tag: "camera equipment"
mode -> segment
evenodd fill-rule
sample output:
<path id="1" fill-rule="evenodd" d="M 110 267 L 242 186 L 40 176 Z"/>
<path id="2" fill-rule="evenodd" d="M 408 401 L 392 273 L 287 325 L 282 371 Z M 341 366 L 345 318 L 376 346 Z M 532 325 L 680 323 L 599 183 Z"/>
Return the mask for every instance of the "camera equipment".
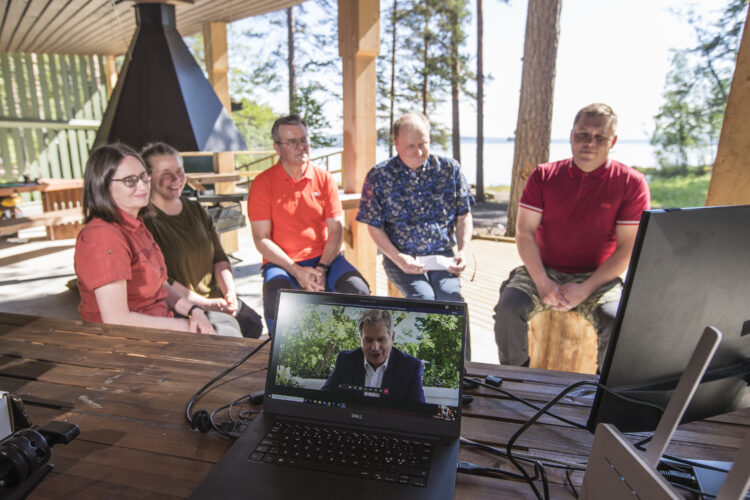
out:
<path id="1" fill-rule="evenodd" d="M 62 422 L 53 421 L 41 426 L 18 430 L 0 442 L 0 496 L 11 498 L 25 498 L 46 475 L 52 468 L 52 464 L 47 464 L 51 455 L 50 449 L 57 444 L 67 444 L 80 434 L 78 425 Z"/>

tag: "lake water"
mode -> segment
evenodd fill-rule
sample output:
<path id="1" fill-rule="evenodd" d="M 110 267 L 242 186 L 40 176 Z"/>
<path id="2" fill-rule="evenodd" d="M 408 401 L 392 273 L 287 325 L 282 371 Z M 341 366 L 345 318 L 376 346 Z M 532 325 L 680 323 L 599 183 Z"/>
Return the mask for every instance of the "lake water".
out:
<path id="1" fill-rule="evenodd" d="M 486 187 L 506 185 L 511 184 L 514 147 L 514 141 L 493 138 L 485 140 L 484 149 L 484 182 Z M 655 155 L 655 148 L 646 140 L 637 140 L 619 139 L 610 154 L 612 158 L 631 166 L 646 167 L 654 167 L 658 165 Z M 476 142 L 474 138 L 463 138 L 461 144 L 461 163 L 465 174 L 469 183 L 474 184 L 476 180 Z M 571 157 L 570 145 L 567 139 L 552 139 L 550 146 L 550 161 L 554 161 Z M 387 148 L 377 147 L 376 158 L 378 162 L 386 160 L 388 156 Z M 313 151 L 313 156 L 341 149 L 339 148 L 325 148 L 320 150 Z M 437 154 L 451 155 L 441 151 L 434 144 L 432 150 Z M 715 155 L 715 149 L 707 154 Z M 696 164 L 700 161 L 695 158 Z"/>

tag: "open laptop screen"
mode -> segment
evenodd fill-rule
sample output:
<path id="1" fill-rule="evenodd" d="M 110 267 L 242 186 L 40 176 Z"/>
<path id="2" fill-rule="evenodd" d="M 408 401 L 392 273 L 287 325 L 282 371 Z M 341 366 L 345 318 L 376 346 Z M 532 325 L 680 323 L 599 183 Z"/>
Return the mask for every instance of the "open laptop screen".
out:
<path id="1" fill-rule="evenodd" d="M 345 415 L 348 420 L 401 421 L 400 416 L 439 422 L 458 422 L 460 415 L 460 389 L 463 364 L 463 341 L 467 324 L 466 305 L 462 303 L 411 300 L 282 290 L 280 294 L 266 392 L 266 408 L 275 408 L 274 402 L 288 402 L 305 416 L 316 412 L 325 417 Z M 381 367 L 369 373 L 366 363 L 373 368 Z M 290 405 L 281 405 L 289 411 Z"/>

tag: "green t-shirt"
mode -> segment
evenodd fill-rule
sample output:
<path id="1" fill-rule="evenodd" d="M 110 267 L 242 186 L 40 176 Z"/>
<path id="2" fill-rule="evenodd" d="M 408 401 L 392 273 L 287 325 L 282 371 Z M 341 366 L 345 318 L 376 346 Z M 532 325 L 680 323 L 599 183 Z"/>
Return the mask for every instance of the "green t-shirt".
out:
<path id="1" fill-rule="evenodd" d="M 144 222 L 164 254 L 170 283 L 176 281 L 199 294 L 206 297 L 223 297 L 213 275 L 215 263 L 228 260 L 211 219 L 206 210 L 197 202 L 181 198 L 183 205 L 182 213 L 170 216 L 152 204 L 156 216 L 144 217 Z"/>

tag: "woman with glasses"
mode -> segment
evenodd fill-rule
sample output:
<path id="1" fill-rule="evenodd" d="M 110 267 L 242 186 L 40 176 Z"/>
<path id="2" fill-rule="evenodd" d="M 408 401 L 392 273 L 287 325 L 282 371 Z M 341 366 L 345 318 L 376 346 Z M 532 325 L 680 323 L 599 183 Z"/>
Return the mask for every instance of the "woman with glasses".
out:
<path id="1" fill-rule="evenodd" d="M 144 223 L 160 247 L 166 262 L 169 281 L 192 301 L 207 310 L 227 312 L 237 319 L 243 336 L 257 338 L 262 334 L 263 326 L 260 316 L 237 297 L 230 263 L 223 249 L 212 220 L 204 208 L 197 202 L 181 197 L 186 181 L 182 160 L 177 150 L 165 143 L 151 143 L 140 152 L 151 175 L 151 188 L 150 199 L 153 212 L 144 217 Z"/>
<path id="2" fill-rule="evenodd" d="M 211 334 L 240 335 L 237 323 L 230 315 L 222 314 L 209 318 L 204 310 L 167 282 L 166 266 L 160 249 L 142 222 L 141 217 L 149 202 L 150 178 L 143 161 L 135 151 L 125 145 L 114 144 L 99 147 L 92 152 L 87 163 L 84 178 L 83 207 L 85 226 L 77 238 L 75 252 L 75 267 L 81 299 L 79 310 L 82 318 L 87 321 L 187 331 Z"/>

